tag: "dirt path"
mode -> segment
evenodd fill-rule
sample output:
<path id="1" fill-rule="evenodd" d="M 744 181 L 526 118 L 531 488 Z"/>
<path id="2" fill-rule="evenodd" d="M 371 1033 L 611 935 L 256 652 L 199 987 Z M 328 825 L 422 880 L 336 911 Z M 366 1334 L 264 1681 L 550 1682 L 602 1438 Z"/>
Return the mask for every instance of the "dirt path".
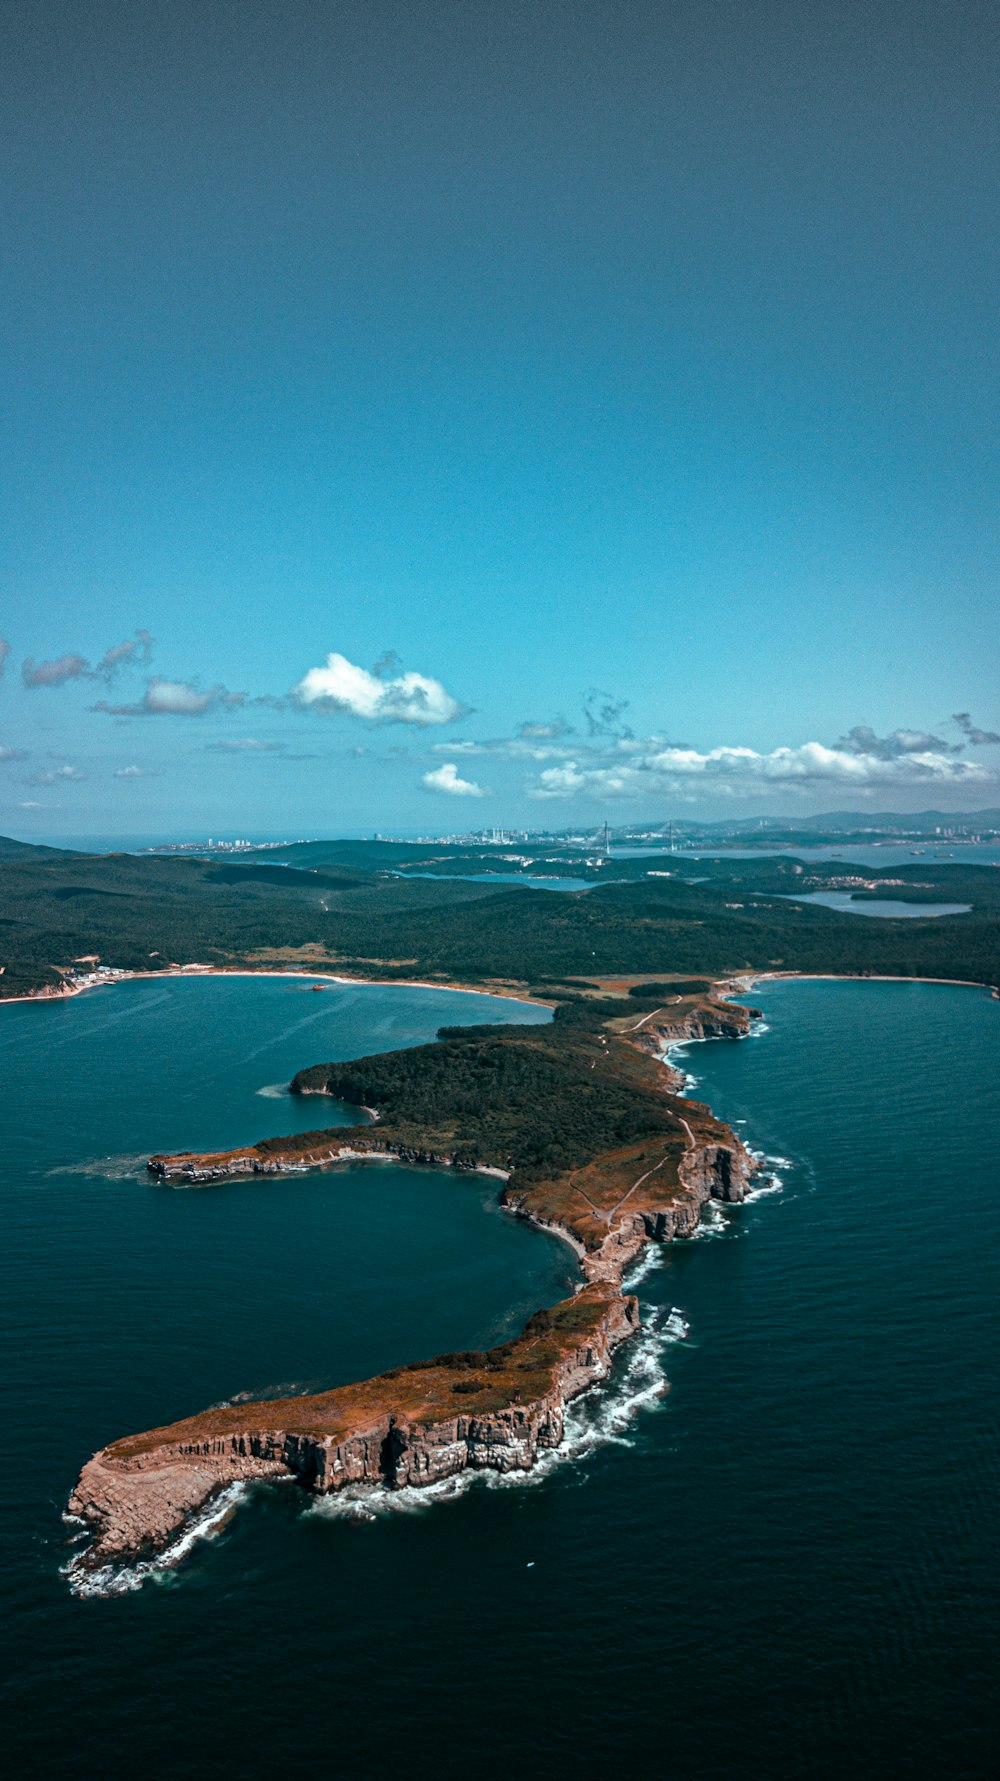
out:
<path id="1" fill-rule="evenodd" d="M 581 1186 L 574 1184 L 574 1191 L 587 1201 L 596 1217 L 610 1226 L 613 1220 L 630 1197 L 647 1180 L 672 1160 L 670 1151 L 662 1159 L 637 1178 L 613 1206 L 609 1209 L 600 1208 Z M 682 1116 L 678 1116 L 679 1122 L 684 1132 L 687 1151 L 696 1149 L 696 1141 L 689 1123 Z"/>

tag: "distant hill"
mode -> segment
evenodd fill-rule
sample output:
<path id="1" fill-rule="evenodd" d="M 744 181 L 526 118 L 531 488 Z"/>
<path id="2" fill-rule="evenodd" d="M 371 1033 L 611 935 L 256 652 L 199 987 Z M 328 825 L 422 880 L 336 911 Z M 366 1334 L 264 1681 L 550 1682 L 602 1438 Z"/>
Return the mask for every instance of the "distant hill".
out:
<path id="1" fill-rule="evenodd" d="M 985 829 L 1000 828 L 1000 808 L 957 812 L 930 810 L 917 812 L 833 811 L 800 816 L 784 815 L 771 818 L 754 817 L 703 823 L 686 820 L 674 821 L 673 828 L 676 835 L 714 837 L 738 834 L 756 838 L 792 833 L 797 835 L 822 834 L 828 832 L 878 835 L 880 831 L 904 831 L 908 833 L 932 833 L 938 828 L 947 828 L 959 833 L 975 833 Z"/>
<path id="2" fill-rule="evenodd" d="M 72 857 L 70 850 L 60 849 L 21 842 L 5 836 L 0 836 L 0 861 L 36 861 L 40 864 L 45 858 L 51 861 Z"/>

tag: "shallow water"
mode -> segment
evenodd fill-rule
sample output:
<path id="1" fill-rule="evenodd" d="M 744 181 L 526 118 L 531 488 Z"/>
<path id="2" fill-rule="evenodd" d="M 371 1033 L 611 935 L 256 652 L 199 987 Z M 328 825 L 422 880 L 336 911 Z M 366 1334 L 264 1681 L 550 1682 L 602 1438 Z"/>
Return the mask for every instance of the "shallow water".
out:
<path id="1" fill-rule="evenodd" d="M 133 1179 L 46 1172 L 75 1158 L 270 1131 L 290 1104 L 256 1098 L 254 1089 L 336 1050 L 336 1009 L 295 1030 L 310 1001 L 287 985 L 217 980 L 175 985 L 191 1002 L 127 1011 L 123 999 L 166 987 L 133 985 L 61 1007 L 0 1010 L 0 1041 L 15 1021 L 21 1037 L 1 1052 L 8 1238 L 0 1304 L 13 1365 L 5 1374 L 3 1484 L 9 1532 L 6 1750 L 18 1773 L 195 1776 L 212 1764 L 254 1778 L 275 1773 L 596 1776 L 639 1766 L 700 1781 L 987 1775 L 998 1727 L 995 1489 L 1000 1005 L 978 991 L 912 984 L 769 982 L 752 994 L 767 1020 L 755 1038 L 689 1048 L 696 1089 L 778 1164 L 783 1189 L 711 1220 L 702 1239 L 658 1251 L 637 1282 L 648 1333 L 620 1353 L 615 1390 L 587 1398 L 574 1413 L 572 1454 L 527 1485 L 476 1485 L 446 1502 L 411 1497 L 403 1514 L 373 1502 L 351 1517 L 318 1507 L 294 1485 L 258 1490 L 177 1568 L 124 1597 L 78 1600 L 66 1588 L 61 1508 L 80 1462 L 98 1442 L 244 1387 L 369 1371 L 438 1347 L 479 1344 L 562 1287 L 570 1252 L 490 1210 L 490 1183 L 383 1167 L 182 1193 Z M 357 1012 L 353 1049 L 418 1037 L 420 992 L 389 990 Z"/>

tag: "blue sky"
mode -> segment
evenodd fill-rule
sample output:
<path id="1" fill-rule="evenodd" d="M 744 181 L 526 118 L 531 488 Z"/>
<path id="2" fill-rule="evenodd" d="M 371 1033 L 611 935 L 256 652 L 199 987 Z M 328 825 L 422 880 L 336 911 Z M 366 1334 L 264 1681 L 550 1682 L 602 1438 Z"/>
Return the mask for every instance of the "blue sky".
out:
<path id="1" fill-rule="evenodd" d="M 0 831 L 32 836 L 433 830 L 849 808 L 1000 805 L 997 676 L 996 18 L 979 4 L 645 4 L 401 4 L 397 0 L 79 5 L 34 0 L 3 6 L 5 191 L 2 635 L 11 645 L 0 690 Z"/>

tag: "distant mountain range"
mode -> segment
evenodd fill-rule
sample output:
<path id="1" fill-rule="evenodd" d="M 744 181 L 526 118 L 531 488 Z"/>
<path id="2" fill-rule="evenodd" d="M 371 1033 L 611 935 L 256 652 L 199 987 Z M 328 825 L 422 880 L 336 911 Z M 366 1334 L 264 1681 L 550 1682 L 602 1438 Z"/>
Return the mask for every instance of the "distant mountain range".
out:
<path id="1" fill-rule="evenodd" d="M 798 834 L 822 832 L 881 835 L 890 832 L 933 835 L 937 829 L 947 829 L 953 834 L 969 834 L 1000 828 L 1000 808 L 961 813 L 932 810 L 909 812 L 834 811 L 805 816 L 759 817 L 710 822 L 697 822 L 683 819 L 672 823 L 676 834 L 768 836 L 791 833 Z M 663 824 L 662 834 L 668 833 L 668 826 Z"/>

